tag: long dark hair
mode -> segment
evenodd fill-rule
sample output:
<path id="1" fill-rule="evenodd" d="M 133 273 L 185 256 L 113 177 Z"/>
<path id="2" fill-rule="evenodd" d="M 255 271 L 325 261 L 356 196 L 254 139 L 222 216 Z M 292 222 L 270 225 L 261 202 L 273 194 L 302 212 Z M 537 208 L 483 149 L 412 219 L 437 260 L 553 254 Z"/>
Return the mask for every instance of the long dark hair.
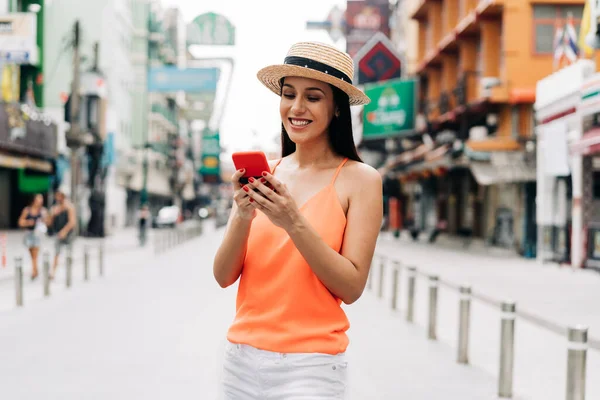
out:
<path id="1" fill-rule="evenodd" d="M 358 154 L 353 137 L 351 114 L 348 95 L 337 87 L 330 85 L 333 91 L 334 103 L 339 111 L 339 115 L 333 117 L 328 128 L 328 136 L 330 145 L 333 151 L 337 154 L 355 161 L 362 162 Z M 281 148 L 282 158 L 288 156 L 296 151 L 296 144 L 291 140 L 282 122 L 281 129 Z M 281 87 L 283 87 L 283 78 L 281 81 Z"/>

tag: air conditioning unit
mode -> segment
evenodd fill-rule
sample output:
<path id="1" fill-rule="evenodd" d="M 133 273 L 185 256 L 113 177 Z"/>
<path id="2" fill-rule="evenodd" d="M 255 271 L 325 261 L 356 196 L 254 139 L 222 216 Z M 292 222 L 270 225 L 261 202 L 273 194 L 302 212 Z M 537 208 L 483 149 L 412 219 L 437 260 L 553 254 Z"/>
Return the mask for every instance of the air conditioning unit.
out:
<path id="1" fill-rule="evenodd" d="M 488 131 L 487 127 L 483 126 L 473 126 L 469 131 L 469 140 L 472 141 L 482 141 L 487 139 L 488 137 Z"/>
<path id="2" fill-rule="evenodd" d="M 500 84 L 502 83 L 500 79 L 496 77 L 483 77 L 480 81 L 480 91 L 481 97 L 482 97 L 486 98 L 491 96 L 491 92 L 492 88 L 502 85 Z"/>

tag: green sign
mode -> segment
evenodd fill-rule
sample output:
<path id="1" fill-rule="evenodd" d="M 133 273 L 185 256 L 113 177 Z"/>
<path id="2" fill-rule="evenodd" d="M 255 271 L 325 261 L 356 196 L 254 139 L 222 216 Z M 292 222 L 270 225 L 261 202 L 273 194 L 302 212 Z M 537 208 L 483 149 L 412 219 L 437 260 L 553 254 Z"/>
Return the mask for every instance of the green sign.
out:
<path id="1" fill-rule="evenodd" d="M 417 107 L 416 101 L 417 97 L 417 84 L 416 80 L 409 80 L 400 79 L 396 80 L 391 80 L 369 85 L 365 85 L 365 92 L 371 100 L 370 104 L 364 106 L 364 113 L 363 138 L 364 140 L 396 136 L 408 133 L 413 132 L 415 128 L 415 118 Z"/>
<path id="2" fill-rule="evenodd" d="M 209 12 L 198 16 L 187 26 L 187 45 L 235 45 L 235 26 L 225 17 L 219 14 Z"/>
<path id="3" fill-rule="evenodd" d="M 201 164 L 199 173 L 203 176 L 210 175 L 220 175 L 220 155 L 221 151 L 220 144 L 220 136 L 218 131 L 214 132 L 207 128 L 203 131 L 201 147 Z"/>

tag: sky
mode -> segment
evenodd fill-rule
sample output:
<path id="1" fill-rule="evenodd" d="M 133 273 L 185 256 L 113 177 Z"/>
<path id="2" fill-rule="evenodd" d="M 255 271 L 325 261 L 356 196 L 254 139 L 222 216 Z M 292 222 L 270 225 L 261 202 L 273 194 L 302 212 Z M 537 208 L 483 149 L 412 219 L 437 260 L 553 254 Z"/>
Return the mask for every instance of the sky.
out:
<path id="1" fill-rule="evenodd" d="M 325 20 L 330 10 L 336 5 L 345 8 L 345 1 L 334 0 L 183 0 L 161 0 L 162 7 L 179 7 L 187 24 L 199 14 L 212 11 L 226 16 L 236 27 L 236 45 L 230 49 L 202 49 L 209 56 L 226 52 L 236 60 L 232 78 L 232 84 L 220 128 L 221 136 L 221 143 L 229 152 L 249 149 L 253 142 L 253 131 L 259 140 L 273 143 L 275 137 L 279 136 L 280 123 L 279 110 L 279 98 L 260 83 L 256 77 L 258 70 L 267 65 L 282 63 L 291 45 L 296 42 L 308 40 L 332 44 L 344 51 L 345 47 L 343 40 L 334 43 L 325 31 L 306 31 L 305 26 L 307 20 L 319 21 Z"/>

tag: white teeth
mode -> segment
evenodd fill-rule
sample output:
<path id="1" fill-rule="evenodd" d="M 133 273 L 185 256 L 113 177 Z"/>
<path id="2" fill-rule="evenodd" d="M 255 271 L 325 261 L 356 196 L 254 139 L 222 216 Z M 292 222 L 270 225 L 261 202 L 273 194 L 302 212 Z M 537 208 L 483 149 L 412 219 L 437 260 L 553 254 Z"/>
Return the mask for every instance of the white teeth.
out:
<path id="1" fill-rule="evenodd" d="M 299 120 L 291 119 L 291 123 L 294 125 L 299 126 L 304 126 L 309 124 L 311 122 L 304 120 Z"/>

